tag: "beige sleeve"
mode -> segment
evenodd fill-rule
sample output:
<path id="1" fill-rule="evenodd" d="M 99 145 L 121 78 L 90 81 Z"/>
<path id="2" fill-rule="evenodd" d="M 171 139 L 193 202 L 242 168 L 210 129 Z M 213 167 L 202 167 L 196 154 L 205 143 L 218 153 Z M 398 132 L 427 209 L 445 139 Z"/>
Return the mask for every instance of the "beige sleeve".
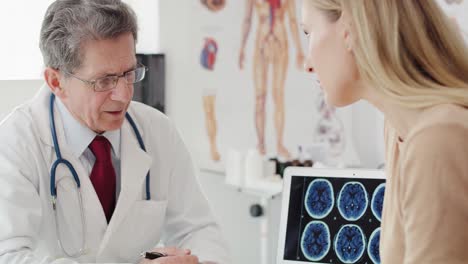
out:
<path id="1" fill-rule="evenodd" d="M 421 130 L 407 141 L 403 150 L 401 171 L 402 183 L 400 196 L 403 215 L 403 221 L 405 236 L 405 264 L 434 264 L 438 263 L 451 264 L 468 263 L 468 130 L 460 125 L 437 125 Z"/>

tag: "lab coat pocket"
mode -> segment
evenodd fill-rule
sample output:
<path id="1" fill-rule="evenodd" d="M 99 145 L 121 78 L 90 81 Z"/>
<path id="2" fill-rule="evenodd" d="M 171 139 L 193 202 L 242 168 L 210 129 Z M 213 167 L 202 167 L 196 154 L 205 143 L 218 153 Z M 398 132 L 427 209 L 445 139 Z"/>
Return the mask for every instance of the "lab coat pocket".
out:
<path id="1" fill-rule="evenodd" d="M 157 245 L 160 239 L 162 228 L 166 214 L 167 200 L 156 201 L 152 200 L 148 201 L 142 200 L 136 202 L 130 209 L 126 217 L 116 231 L 116 234 L 112 242 L 116 244 L 117 254 L 120 255 L 119 259 L 135 263 L 139 256 L 136 254 L 150 249 Z"/>

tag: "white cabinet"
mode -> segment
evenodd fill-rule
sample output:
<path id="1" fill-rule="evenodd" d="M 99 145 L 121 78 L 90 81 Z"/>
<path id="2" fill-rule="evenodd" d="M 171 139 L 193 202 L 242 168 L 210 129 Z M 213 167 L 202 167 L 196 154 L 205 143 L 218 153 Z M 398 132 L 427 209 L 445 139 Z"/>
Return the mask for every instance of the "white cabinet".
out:
<path id="1" fill-rule="evenodd" d="M 273 199 L 268 199 L 268 203 L 264 207 L 264 214 L 259 217 L 252 217 L 249 212 L 251 205 L 261 203 L 259 196 L 237 191 L 236 188 L 229 186 L 224 183 L 224 175 L 201 170 L 199 179 L 203 191 L 206 196 L 221 227 L 222 232 L 226 239 L 232 259 L 232 263 L 258 264 L 261 263 L 275 263 L 279 233 L 279 226 L 281 210 L 281 196 L 278 196 Z M 267 256 L 262 259 L 262 250 L 266 250 Z M 267 226 L 262 225 L 267 219 Z"/>

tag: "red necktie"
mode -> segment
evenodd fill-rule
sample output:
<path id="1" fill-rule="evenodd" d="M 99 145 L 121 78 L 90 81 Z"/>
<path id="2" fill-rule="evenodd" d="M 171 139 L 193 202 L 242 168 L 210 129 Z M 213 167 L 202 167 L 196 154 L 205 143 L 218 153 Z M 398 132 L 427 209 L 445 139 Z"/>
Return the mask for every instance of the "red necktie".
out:
<path id="1" fill-rule="evenodd" d="M 112 163 L 111 154 L 111 144 L 104 136 L 96 136 L 89 146 L 96 159 L 91 172 L 90 178 L 93 185 L 98 196 L 106 216 L 107 222 L 109 222 L 112 216 L 116 202 L 116 174 Z"/>

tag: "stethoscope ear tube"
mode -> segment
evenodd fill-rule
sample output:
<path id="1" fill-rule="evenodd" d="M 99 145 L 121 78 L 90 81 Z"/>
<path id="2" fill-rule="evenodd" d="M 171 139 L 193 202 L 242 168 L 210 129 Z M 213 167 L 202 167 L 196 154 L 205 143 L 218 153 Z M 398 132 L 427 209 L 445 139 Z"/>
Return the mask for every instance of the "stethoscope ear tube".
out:
<path id="1" fill-rule="evenodd" d="M 75 169 L 69 161 L 62 158 L 58 141 L 56 131 L 55 122 L 53 117 L 55 96 L 56 95 L 52 94 L 50 100 L 50 122 L 52 138 L 54 145 L 54 150 L 58 159 L 52 164 L 51 170 L 50 185 L 50 189 L 52 197 L 57 197 L 56 184 L 55 186 L 56 178 L 56 172 L 57 168 L 61 163 L 68 167 L 76 183 L 78 190 L 81 186 L 80 180 Z"/>
<path id="2" fill-rule="evenodd" d="M 62 158 L 58 141 L 56 131 L 54 116 L 54 104 L 55 96 L 53 93 L 50 98 L 50 106 L 49 110 L 50 120 L 50 125 L 55 154 L 56 154 L 57 158 L 52 165 L 50 175 L 50 188 L 52 199 L 52 207 L 53 207 L 56 224 L 56 228 L 58 239 L 58 243 L 63 252 L 69 257 L 75 258 L 80 256 L 84 254 L 85 250 L 86 236 L 86 220 L 84 216 L 84 211 L 81 192 L 81 185 L 80 180 L 76 171 L 72 165 L 69 161 Z M 61 233 L 58 220 L 57 213 L 57 200 L 56 177 L 56 171 L 60 164 L 64 165 L 68 168 L 72 175 L 75 181 L 77 187 L 79 206 L 80 207 L 83 238 L 80 249 L 75 253 L 71 253 L 67 251 L 62 243 L 61 237 Z"/>
<path id="3" fill-rule="evenodd" d="M 56 132 L 55 122 L 54 115 L 54 107 L 55 95 L 53 94 L 52 93 L 50 99 L 49 112 L 50 128 L 52 136 L 53 143 L 54 145 L 54 149 L 58 160 L 60 160 L 62 158 L 60 150 L 58 143 Z"/>

